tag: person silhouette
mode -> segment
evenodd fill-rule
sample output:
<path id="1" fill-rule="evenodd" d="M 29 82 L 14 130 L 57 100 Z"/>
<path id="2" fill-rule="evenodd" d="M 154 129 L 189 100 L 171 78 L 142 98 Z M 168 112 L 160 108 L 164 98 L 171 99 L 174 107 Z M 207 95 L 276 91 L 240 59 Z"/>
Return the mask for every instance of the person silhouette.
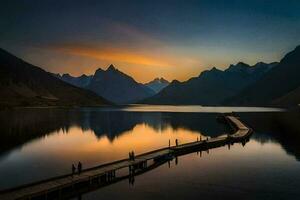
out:
<path id="1" fill-rule="evenodd" d="M 75 165 L 73 163 L 72 165 L 72 175 L 75 173 L 76 169 Z"/>
<path id="2" fill-rule="evenodd" d="M 78 165 L 77 169 L 78 167 L 78 174 L 80 174 L 82 170 L 82 164 L 79 160 Z"/>

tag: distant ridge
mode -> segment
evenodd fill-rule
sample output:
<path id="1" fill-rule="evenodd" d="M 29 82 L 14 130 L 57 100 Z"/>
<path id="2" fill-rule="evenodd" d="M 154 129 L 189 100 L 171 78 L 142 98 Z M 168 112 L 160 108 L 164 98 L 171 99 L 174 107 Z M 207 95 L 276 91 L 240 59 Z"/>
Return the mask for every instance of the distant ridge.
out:
<path id="1" fill-rule="evenodd" d="M 169 81 L 168 81 L 163 78 L 155 78 L 155 79 L 145 84 L 144 85 L 148 87 L 157 93 L 161 91 L 164 88 L 170 84 Z"/>
<path id="2" fill-rule="evenodd" d="M 203 71 L 198 77 L 194 77 L 184 82 L 180 82 L 176 80 L 172 81 L 170 84 L 157 94 L 141 102 L 141 103 L 152 104 L 171 104 L 176 105 L 180 104 L 185 105 L 221 105 L 224 100 L 235 95 L 243 89 L 248 86 L 255 82 L 263 76 L 273 67 L 278 63 L 272 63 L 268 64 L 260 62 L 253 66 L 240 62 L 235 65 L 231 65 L 224 71 L 220 70 L 215 67 L 209 70 Z"/>
<path id="3" fill-rule="evenodd" d="M 64 74 L 62 75 L 58 74 L 54 74 L 56 77 L 70 84 L 74 85 L 78 87 L 85 88 L 90 84 L 91 80 L 93 77 L 92 75 L 88 76 L 84 74 L 78 77 L 74 77 L 69 74 Z"/>
<path id="4" fill-rule="evenodd" d="M 62 81 L 40 68 L 32 65 L 22 60 L 2 49 L 0 49 L 0 105 L 3 106 L 65 106 L 96 106 L 110 103 L 108 101 L 92 92 L 76 87 Z"/>

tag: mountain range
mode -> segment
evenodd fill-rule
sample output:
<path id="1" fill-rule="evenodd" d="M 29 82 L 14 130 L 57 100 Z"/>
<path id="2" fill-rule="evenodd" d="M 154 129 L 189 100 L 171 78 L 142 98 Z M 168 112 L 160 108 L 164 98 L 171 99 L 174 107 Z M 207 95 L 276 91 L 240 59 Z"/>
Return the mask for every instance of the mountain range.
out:
<path id="1" fill-rule="evenodd" d="M 38 67 L 32 65 L 22 60 L 2 49 L 0 49 L 0 107 L 23 106 L 92 106 L 96 106 L 105 104 L 109 104 L 109 102 L 103 98 L 90 91 L 85 90 L 69 84 L 55 77 L 50 73 Z"/>
<path id="2" fill-rule="evenodd" d="M 73 77 L 68 74 L 59 75 L 56 74 L 54 75 L 64 81 L 82 88 L 84 88 L 92 91 L 114 103 L 119 104 L 128 104 L 133 103 L 151 96 L 155 94 L 155 91 L 148 87 L 140 83 L 136 82 L 133 78 L 126 74 L 120 71 L 111 64 L 106 70 L 100 68 L 96 70 L 95 74 L 90 76 L 83 75 L 78 77 Z"/>
<path id="3" fill-rule="evenodd" d="M 230 65 L 227 69 L 221 70 L 214 67 L 212 69 L 201 72 L 198 76 L 183 82 L 174 80 L 170 83 L 166 80 L 162 78 L 157 78 L 145 84 L 139 83 L 128 75 L 120 71 L 111 64 L 106 70 L 100 68 L 96 70 L 95 75 L 82 75 L 78 77 L 74 77 L 68 74 L 52 74 L 40 68 L 30 64 L 0 48 L 0 106 L 43 106 L 47 105 L 72 106 L 90 106 L 108 104 L 111 102 L 117 104 L 143 103 L 150 104 L 195 105 L 225 105 L 246 106 L 269 105 L 292 106 L 299 105 L 300 99 L 300 80 L 298 76 L 300 73 L 300 45 L 292 51 L 284 56 L 280 62 L 266 63 L 260 62 L 252 66 L 241 62 L 234 65 Z"/>
<path id="4" fill-rule="evenodd" d="M 126 104 L 133 103 L 151 96 L 155 93 L 155 92 L 142 84 L 137 82 L 131 77 L 122 72 L 117 69 L 112 65 L 110 65 L 107 70 L 103 70 L 100 68 L 96 71 L 90 83 L 87 87 L 90 91 L 91 90 L 113 102 L 119 104 Z"/>
<path id="5" fill-rule="evenodd" d="M 153 104 L 184 104 L 207 105 L 219 105 L 226 99 L 233 96 L 248 86 L 252 84 L 258 80 L 272 68 L 278 64 L 276 63 L 272 63 L 268 64 L 260 62 L 253 66 L 240 62 L 235 65 L 230 65 L 227 69 L 223 71 L 216 68 L 215 67 L 210 70 L 203 71 L 198 77 L 192 78 L 185 82 L 173 81 L 159 93 L 147 99 L 142 101 L 142 103 Z"/>
<path id="6" fill-rule="evenodd" d="M 299 46 L 289 53 L 285 55 L 278 65 L 270 70 L 266 75 L 256 82 L 237 94 L 232 98 L 227 100 L 226 102 L 235 105 L 280 105 L 289 106 L 298 105 L 300 102 L 300 77 L 299 79 L 300 71 L 300 46 Z"/>
<path id="7" fill-rule="evenodd" d="M 237 106 L 274 105 L 279 105 L 290 106 L 299 104 L 300 100 L 300 80 L 297 76 L 299 72 L 300 57 L 299 46 L 295 50 L 289 53 L 279 62 L 267 63 L 259 62 L 252 66 L 242 62 L 229 66 L 226 70 L 221 70 L 214 67 L 212 69 L 201 72 L 198 76 L 183 82 L 174 80 L 170 83 L 162 78 L 157 78 L 143 85 L 137 82 L 131 77 L 119 71 L 112 66 L 106 70 L 98 69 L 95 74 L 101 74 L 96 81 L 95 76 L 89 76 L 83 75 L 79 77 L 72 77 L 69 75 L 62 75 L 62 80 L 80 87 L 89 89 L 115 103 L 126 103 L 159 104 L 186 105 L 233 105 Z M 128 92 L 128 88 L 134 84 L 138 89 Z M 145 88 L 151 89 L 145 93 Z M 113 79 L 111 74 L 115 74 Z M 120 96 L 120 90 L 122 91 Z"/>
<path id="8" fill-rule="evenodd" d="M 90 84 L 91 80 L 93 77 L 92 75 L 88 76 L 84 74 L 78 77 L 74 77 L 67 73 L 68 74 L 59 75 L 61 74 L 55 74 L 53 75 L 60 79 L 68 83 L 78 87 L 85 88 Z"/>

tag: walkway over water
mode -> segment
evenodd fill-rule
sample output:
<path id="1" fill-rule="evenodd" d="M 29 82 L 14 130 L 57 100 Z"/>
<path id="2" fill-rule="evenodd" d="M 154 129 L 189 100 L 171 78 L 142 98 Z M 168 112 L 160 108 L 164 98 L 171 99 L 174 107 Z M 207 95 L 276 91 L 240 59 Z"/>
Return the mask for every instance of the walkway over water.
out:
<path id="1" fill-rule="evenodd" d="M 208 151 L 210 149 L 239 142 L 245 143 L 249 138 L 252 132 L 251 130 L 236 117 L 232 116 L 223 116 L 222 119 L 234 130 L 233 134 L 221 136 L 204 140 L 173 146 L 168 147 L 149 152 L 136 156 L 134 160 L 125 159 L 105 164 L 95 167 L 83 170 L 80 174 L 69 174 L 21 186 L 5 190 L 0 192 L 0 200 L 25 199 L 64 199 L 73 197 L 79 194 L 93 190 L 103 186 L 111 184 L 121 180 L 129 178 L 130 181 L 134 181 L 134 176 L 145 172 L 161 165 L 179 156 L 194 152 Z"/>

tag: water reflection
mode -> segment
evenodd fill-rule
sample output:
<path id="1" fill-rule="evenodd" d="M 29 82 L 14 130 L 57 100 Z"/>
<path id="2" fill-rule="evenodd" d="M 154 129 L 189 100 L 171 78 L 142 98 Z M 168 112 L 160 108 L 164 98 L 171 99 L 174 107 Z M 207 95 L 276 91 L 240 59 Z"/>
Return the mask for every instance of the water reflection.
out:
<path id="1" fill-rule="evenodd" d="M 71 164 L 80 161 L 84 163 L 84 167 L 91 167 L 103 163 L 123 158 L 128 156 L 128 152 L 134 150 L 136 154 L 141 153 L 155 149 L 168 146 L 169 139 L 173 145 L 176 138 L 180 143 L 194 141 L 201 136 L 215 136 L 221 134 L 226 131 L 225 127 L 217 124 L 215 118 L 217 114 L 177 113 L 153 113 L 131 112 L 105 112 L 97 110 L 87 109 L 25 109 L 23 110 L 5 111 L 0 114 L 0 129 L 2 133 L 0 142 L 2 155 L 0 158 L 0 180 L 5 180 L 7 181 L 0 181 L 0 188 L 9 187 L 69 172 Z M 16 177 L 8 181 L 8 177 Z"/>
<path id="2" fill-rule="evenodd" d="M 300 112 L 281 112 L 279 113 L 241 113 L 239 114 L 244 121 L 251 125 L 251 127 L 259 134 L 255 134 L 252 138 L 263 144 L 270 142 L 274 143 L 278 143 L 284 150 L 288 154 L 295 157 L 300 162 L 300 134 L 299 136 L 300 128 L 299 124 L 300 122 Z"/>
<path id="3" fill-rule="evenodd" d="M 105 137 L 112 141 L 121 134 L 127 133 L 139 124 L 144 124 L 151 128 L 156 132 L 161 133 L 170 128 L 174 130 L 183 129 L 189 130 L 192 132 L 204 133 L 210 136 L 215 136 L 225 131 L 223 126 L 217 126 L 215 119 L 216 114 L 186 113 L 158 113 L 126 112 L 104 112 L 92 110 L 75 110 L 53 109 L 23 109 L 25 110 L 4 111 L 0 113 L 0 129 L 2 133 L 0 152 L 3 152 L 33 139 L 39 137 L 56 132 L 61 131 L 68 133 L 70 128 L 77 127 L 83 131 L 91 130 L 98 138 Z M 145 130 L 140 130 L 141 134 Z"/>
<path id="4" fill-rule="evenodd" d="M 228 131 L 225 127 L 217 123 L 215 119 L 217 115 L 213 113 L 155 112 L 124 112 L 119 110 L 83 109 L 23 109 L 25 110 L 4 111 L 0 112 L 0 129 L 1 133 L 0 148 L 0 189 L 38 180 L 49 177 L 70 172 L 71 163 L 75 163 L 79 160 L 83 162 L 84 168 L 127 157 L 129 151 L 134 150 L 137 154 L 157 148 L 167 146 L 169 138 L 174 143 L 175 138 L 182 142 L 194 141 L 201 135 L 214 137 Z M 174 177 L 181 179 L 183 186 L 189 187 L 191 182 L 199 184 L 208 189 L 217 189 L 213 187 L 205 186 L 205 181 L 215 184 L 223 184 L 221 180 L 215 177 L 214 173 L 221 173 L 226 183 L 230 179 L 233 169 L 236 176 L 240 176 L 246 185 L 251 185 L 254 180 L 246 174 L 250 169 L 252 175 L 258 172 L 262 177 L 265 163 L 269 167 L 276 166 L 290 175 L 298 168 L 292 158 L 287 153 L 299 160 L 300 155 L 299 142 L 288 135 L 286 131 L 274 126 L 274 117 L 275 113 L 241 113 L 241 118 L 257 131 L 253 136 L 250 142 L 244 147 L 240 145 L 234 145 L 229 152 L 227 147 L 210 151 L 209 155 L 203 152 L 199 161 L 200 154 L 194 154 L 178 158 L 177 162 L 179 167 L 175 169 L 176 159 L 170 163 L 171 172 L 183 177 Z M 148 173 L 162 178 L 162 182 L 168 182 L 169 178 L 163 177 L 167 164 Z M 144 179 L 135 178 L 136 187 L 140 187 L 141 182 L 151 187 L 152 181 L 146 183 Z M 191 178 L 204 176 L 203 172 L 210 174 L 202 182 Z M 111 197 L 112 190 L 102 190 L 104 195 Z M 266 178 L 274 181 L 272 176 L 273 170 Z M 175 190 L 180 185 L 169 186 Z M 164 186 L 156 182 L 160 188 L 164 188 Z M 285 166 L 288 161 L 290 166 Z M 255 184 L 261 185 L 256 180 Z M 235 168 L 238 162 L 239 168 Z M 289 179 L 285 177 L 279 177 Z"/>

